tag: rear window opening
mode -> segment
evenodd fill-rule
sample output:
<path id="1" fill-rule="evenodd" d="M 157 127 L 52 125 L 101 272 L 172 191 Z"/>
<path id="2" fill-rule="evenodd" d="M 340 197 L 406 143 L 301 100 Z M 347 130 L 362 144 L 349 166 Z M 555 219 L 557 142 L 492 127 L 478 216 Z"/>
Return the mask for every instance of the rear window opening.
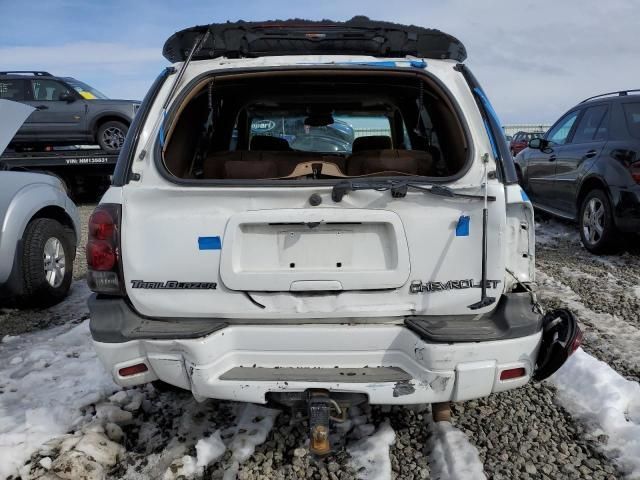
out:
<path id="1" fill-rule="evenodd" d="M 384 176 L 417 176 L 446 179 L 461 174 L 468 162 L 468 149 L 465 131 L 451 102 L 434 81 L 424 75 L 400 72 L 275 71 L 271 72 L 217 75 L 200 80 L 183 98 L 170 124 L 162 153 L 163 165 L 172 176 L 182 179 L 222 182 L 292 180 L 322 180 Z"/>

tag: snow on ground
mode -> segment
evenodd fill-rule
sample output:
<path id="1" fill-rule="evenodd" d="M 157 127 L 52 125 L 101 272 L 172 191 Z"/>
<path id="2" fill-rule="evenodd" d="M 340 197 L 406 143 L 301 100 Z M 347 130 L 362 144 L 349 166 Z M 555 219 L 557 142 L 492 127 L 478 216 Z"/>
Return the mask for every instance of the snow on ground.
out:
<path id="1" fill-rule="evenodd" d="M 640 384 L 627 380 L 613 370 L 610 366 L 579 349 L 551 379 L 558 391 L 558 400 L 570 414 L 584 423 L 595 436 L 602 434 L 608 437 L 602 449 L 619 464 L 621 470 L 633 478 L 640 478 Z"/>
<path id="2" fill-rule="evenodd" d="M 430 428 L 431 435 L 428 446 L 431 450 L 429 462 L 432 478 L 443 480 L 465 479 L 470 480 L 486 480 L 482 462 L 479 457 L 478 450 L 470 442 L 468 438 L 463 432 L 447 422 L 430 422 Z"/>
<path id="3" fill-rule="evenodd" d="M 395 441 L 395 433 L 388 422 L 384 422 L 373 435 L 364 438 L 349 447 L 348 451 L 351 456 L 351 463 L 360 474 L 362 479 L 373 480 L 384 480 L 391 479 L 391 463 L 389 455 L 389 448 Z"/>
<path id="4" fill-rule="evenodd" d="M 14 474 L 38 447 L 54 437 L 64 434 L 74 426 L 82 422 L 88 414 L 86 407 L 109 395 L 117 388 L 98 361 L 90 340 L 88 321 L 78 324 L 69 324 L 43 331 L 14 337 L 4 337 L 0 350 L 0 478 Z M 54 314 L 62 314 L 66 310 L 71 318 L 82 314 L 81 310 L 86 309 L 86 288 L 83 295 L 79 292 L 67 302 L 51 309 Z M 84 296 L 83 302 L 77 299 Z"/>
<path id="5" fill-rule="evenodd" d="M 536 274 L 540 298 L 558 298 L 576 315 L 581 323 L 588 326 L 584 332 L 587 338 L 596 337 L 601 340 L 606 339 L 608 349 L 612 356 L 622 359 L 633 368 L 640 369 L 640 330 L 617 316 L 606 313 L 597 313 L 586 307 L 577 294 L 570 288 L 561 282 L 538 270 Z"/>

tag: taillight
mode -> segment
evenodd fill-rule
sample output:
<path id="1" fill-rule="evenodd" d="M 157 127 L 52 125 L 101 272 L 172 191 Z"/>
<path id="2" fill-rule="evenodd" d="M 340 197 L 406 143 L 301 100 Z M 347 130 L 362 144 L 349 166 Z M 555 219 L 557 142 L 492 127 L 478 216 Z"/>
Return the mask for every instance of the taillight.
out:
<path id="1" fill-rule="evenodd" d="M 635 182 L 640 184 L 640 160 L 629 165 L 629 170 L 633 179 Z"/>
<path id="2" fill-rule="evenodd" d="M 501 381 L 513 379 L 523 377 L 527 374 L 525 368 L 519 367 L 520 368 L 515 368 L 504 370 L 501 372 L 500 379 Z"/>
<path id="3" fill-rule="evenodd" d="M 578 331 L 572 343 L 570 348 L 569 355 L 573 354 L 581 345 L 583 340 L 583 334 L 582 332 L 579 328 Z"/>
<path id="4" fill-rule="evenodd" d="M 87 279 L 90 289 L 97 293 L 113 295 L 123 295 L 124 292 L 120 259 L 120 232 L 121 204 L 99 204 L 89 219 L 88 238 L 86 249 L 86 254 L 88 269 Z"/>

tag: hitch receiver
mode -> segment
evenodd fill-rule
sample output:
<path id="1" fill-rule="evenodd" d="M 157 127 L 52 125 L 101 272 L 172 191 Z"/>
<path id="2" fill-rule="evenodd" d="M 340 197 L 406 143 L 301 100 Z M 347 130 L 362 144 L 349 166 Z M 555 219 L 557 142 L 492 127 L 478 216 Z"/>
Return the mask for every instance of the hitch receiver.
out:
<path id="1" fill-rule="evenodd" d="M 330 427 L 330 415 L 332 404 L 328 392 L 323 390 L 310 390 L 307 404 L 308 408 L 309 425 L 310 443 L 310 452 L 314 455 L 320 457 L 328 455 L 332 450 L 329 437 Z"/>

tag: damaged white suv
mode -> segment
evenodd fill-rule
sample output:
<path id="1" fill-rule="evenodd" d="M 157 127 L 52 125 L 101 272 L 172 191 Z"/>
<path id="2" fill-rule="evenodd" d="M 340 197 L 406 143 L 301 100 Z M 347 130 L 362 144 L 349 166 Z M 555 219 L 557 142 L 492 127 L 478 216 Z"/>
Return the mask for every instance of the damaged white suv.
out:
<path id="1" fill-rule="evenodd" d="M 283 22 L 213 24 L 179 31 L 166 42 L 163 54 L 176 65 L 163 71 L 146 97 L 127 136 L 111 186 L 90 219 L 88 247 L 91 330 L 98 354 L 119 385 L 129 386 L 157 380 L 192 391 L 194 396 L 309 408 L 313 452 L 327 452 L 329 421 L 353 404 L 436 404 L 445 414 L 449 402 L 479 397 L 525 385 L 531 378 L 544 378 L 561 366 L 581 338 L 574 316 L 563 310 L 543 315 L 534 295 L 534 226 L 532 206 L 521 189 L 498 119 L 478 83 L 464 64 L 465 48 L 457 39 L 435 30 L 371 21 L 359 16 L 345 23 Z"/>

